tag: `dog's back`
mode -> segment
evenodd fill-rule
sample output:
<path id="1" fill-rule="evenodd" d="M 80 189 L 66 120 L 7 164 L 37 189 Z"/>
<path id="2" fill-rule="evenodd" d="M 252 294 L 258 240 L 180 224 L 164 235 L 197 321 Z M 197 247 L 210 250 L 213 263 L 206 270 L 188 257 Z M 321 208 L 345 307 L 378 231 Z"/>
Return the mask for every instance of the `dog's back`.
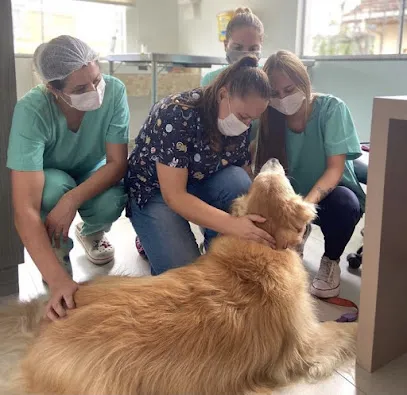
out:
<path id="1" fill-rule="evenodd" d="M 30 302 L 20 302 L 17 300 L 8 298 L 2 301 L 0 305 L 0 393 L 6 395 L 10 394 L 10 383 L 15 379 L 18 374 L 18 366 L 20 361 L 26 352 L 28 347 L 38 334 L 43 313 L 45 300 L 42 297 Z M 21 387 L 17 395 L 22 395 Z M 20 387 L 17 383 L 16 388 Z"/>
<path id="2" fill-rule="evenodd" d="M 70 312 L 68 319 L 54 323 L 46 328 L 30 350 L 22 365 L 27 387 L 30 392 L 65 394 L 79 393 L 84 394 L 188 394 L 241 393 L 242 387 L 251 390 L 259 389 L 258 372 L 270 366 L 270 357 L 276 349 L 274 358 L 278 360 L 284 329 L 274 323 L 283 321 L 278 313 L 283 309 L 267 309 L 265 290 L 260 289 L 251 278 L 244 278 L 245 260 L 259 258 L 265 266 L 268 256 L 260 257 L 259 252 L 266 250 L 278 256 L 284 254 L 256 244 L 229 237 L 216 239 L 209 253 L 190 266 L 174 270 L 160 276 L 140 279 L 107 277 L 96 280 L 80 288 L 75 297 L 78 308 Z M 265 347 L 265 336 L 276 339 Z M 225 253 L 231 261 L 224 261 Z M 264 283 L 270 292 L 272 287 L 266 285 L 267 278 Z"/>

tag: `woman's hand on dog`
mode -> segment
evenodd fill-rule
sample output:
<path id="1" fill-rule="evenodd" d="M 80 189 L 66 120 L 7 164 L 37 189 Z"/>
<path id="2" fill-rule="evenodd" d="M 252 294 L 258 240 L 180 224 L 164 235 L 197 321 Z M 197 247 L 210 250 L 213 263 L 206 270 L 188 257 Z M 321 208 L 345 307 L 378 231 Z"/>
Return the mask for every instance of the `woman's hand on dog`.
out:
<path id="1" fill-rule="evenodd" d="M 74 295 L 79 288 L 78 284 L 68 277 L 67 277 L 52 285 L 50 285 L 51 297 L 46 307 L 46 312 L 45 314 L 50 320 L 55 321 L 66 316 L 66 310 L 75 308 Z"/>
<path id="2" fill-rule="evenodd" d="M 258 242 L 269 246 L 275 249 L 276 245 L 276 241 L 272 236 L 262 229 L 256 226 L 255 223 L 262 223 L 266 222 L 266 219 L 258 215 L 251 214 L 241 217 L 232 217 L 233 221 L 230 229 L 229 234 L 233 235 Z"/>

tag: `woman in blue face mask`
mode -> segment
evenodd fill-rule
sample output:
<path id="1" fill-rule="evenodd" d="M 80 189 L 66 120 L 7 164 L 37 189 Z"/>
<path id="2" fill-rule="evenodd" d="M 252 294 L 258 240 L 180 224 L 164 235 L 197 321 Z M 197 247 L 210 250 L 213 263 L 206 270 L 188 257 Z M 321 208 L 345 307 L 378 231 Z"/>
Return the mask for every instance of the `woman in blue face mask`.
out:
<path id="1" fill-rule="evenodd" d="M 79 286 L 71 278 L 72 271 L 69 254 L 74 242 L 67 236 L 70 226 L 78 210 L 83 220 L 75 229 L 77 237 L 91 262 L 98 265 L 107 263 L 113 259 L 114 249 L 104 234 L 121 214 L 127 201 L 127 194 L 119 183 L 125 174 L 127 162 L 129 113 L 125 88 L 119 80 L 101 73 L 97 54 L 80 40 L 69 36 L 61 36 L 39 46 L 34 55 L 35 67 L 44 84 L 33 88 L 16 104 L 9 142 L 7 165 L 12 171 L 11 175 L 16 227 L 20 237 L 51 291 L 51 298 L 48 307 L 48 317 L 54 319 L 66 315 L 65 309 L 74 307 L 73 295 Z"/>
<path id="2" fill-rule="evenodd" d="M 224 42 L 224 46 L 227 60 L 229 64 L 232 64 L 245 56 L 251 54 L 260 59 L 262 46 L 264 37 L 264 26 L 258 17 L 248 8 L 238 8 L 232 18 L 229 22 L 226 29 L 226 39 Z M 202 86 L 207 86 L 222 72 L 223 68 L 208 73 L 204 76 L 201 82 Z"/>
<path id="3" fill-rule="evenodd" d="M 252 12 L 250 8 L 237 8 L 235 14 L 229 22 L 226 31 L 226 38 L 224 45 L 227 60 L 230 65 L 247 55 L 252 54 L 260 60 L 262 47 L 264 36 L 264 27 L 260 19 Z M 202 78 L 201 85 L 206 86 L 213 82 L 214 80 L 224 68 L 221 68 L 208 73 Z M 258 133 L 259 124 L 258 120 L 254 120 L 252 124 L 250 136 L 250 141 L 253 142 L 250 149 L 252 157 L 254 157 L 254 141 Z"/>
<path id="4" fill-rule="evenodd" d="M 338 296 L 340 289 L 340 258 L 355 229 L 364 211 L 365 195 L 356 177 L 352 161 L 361 155 L 359 140 L 349 109 L 343 101 L 331 95 L 313 93 L 307 70 L 298 57 L 289 51 L 279 51 L 268 59 L 264 68 L 269 77 L 272 89 L 269 109 L 262 115 L 256 158 L 256 171 L 270 158 L 278 158 L 286 169 L 296 192 L 306 197 L 306 200 L 318 205 L 318 218 L 315 223 L 320 226 L 325 240 L 325 251 L 320 263 L 320 268 L 311 286 L 311 293 L 319 297 L 326 298 Z M 304 244 L 309 234 L 309 228 L 304 237 Z"/>
<path id="5" fill-rule="evenodd" d="M 271 236 L 256 226 L 253 222 L 263 222 L 259 216 L 233 217 L 227 213 L 232 201 L 240 195 L 246 193 L 251 183 L 250 177 L 244 168 L 250 166 L 250 156 L 248 151 L 251 120 L 258 118 L 267 107 L 270 93 L 270 85 L 266 74 L 257 67 L 257 59 L 251 55 L 240 60 L 222 72 L 212 84 L 205 88 L 170 96 L 157 103 L 151 110 L 136 140 L 136 146 L 129 159 L 128 170 L 125 181 L 129 196 L 128 214 L 150 262 L 152 274 L 156 275 L 172 268 L 189 264 L 201 254 L 189 224 L 189 220 L 204 229 L 205 248 L 217 233 L 235 235 L 273 245 L 274 241 Z"/>

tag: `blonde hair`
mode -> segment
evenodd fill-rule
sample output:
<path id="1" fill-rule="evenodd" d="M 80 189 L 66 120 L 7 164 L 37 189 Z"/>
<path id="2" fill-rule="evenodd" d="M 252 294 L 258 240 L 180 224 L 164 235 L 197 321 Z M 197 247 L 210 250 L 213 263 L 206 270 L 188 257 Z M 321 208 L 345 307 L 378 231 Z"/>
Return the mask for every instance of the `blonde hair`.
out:
<path id="1" fill-rule="evenodd" d="M 263 24 L 259 18 L 254 14 L 250 8 L 246 7 L 240 7 L 235 10 L 234 15 L 227 25 L 226 32 L 226 40 L 228 41 L 231 37 L 233 31 L 242 27 L 252 27 L 258 31 L 262 41 L 264 37 L 264 28 Z"/>
<path id="2" fill-rule="evenodd" d="M 292 52 L 285 50 L 280 50 L 268 58 L 263 68 L 269 77 L 271 82 L 273 72 L 277 70 L 282 72 L 290 78 L 299 90 L 301 90 L 304 94 L 308 103 L 311 101 L 312 93 L 311 82 L 306 68 L 300 59 Z"/>
<path id="3" fill-rule="evenodd" d="M 257 148 L 255 164 L 255 172 L 258 172 L 263 165 L 269 158 L 277 158 L 287 171 L 288 167 L 285 140 L 286 128 L 285 116 L 270 106 L 268 110 L 263 113 L 261 117 L 259 134 L 257 142 Z M 274 70 L 282 72 L 293 81 L 298 90 L 302 91 L 306 98 L 306 103 L 307 109 L 312 101 L 312 88 L 310 78 L 306 68 L 300 59 L 294 53 L 284 50 L 280 50 L 269 57 L 265 64 L 263 69 L 267 74 L 271 82 Z"/>

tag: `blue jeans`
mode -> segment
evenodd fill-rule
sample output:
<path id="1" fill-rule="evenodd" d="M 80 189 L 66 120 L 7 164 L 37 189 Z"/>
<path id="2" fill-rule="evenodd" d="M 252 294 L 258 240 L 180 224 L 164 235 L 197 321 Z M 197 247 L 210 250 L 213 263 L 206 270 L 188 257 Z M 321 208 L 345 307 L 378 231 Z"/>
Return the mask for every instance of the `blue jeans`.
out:
<path id="1" fill-rule="evenodd" d="M 317 212 L 318 216 L 314 223 L 319 225 L 324 236 L 325 242 L 325 250 L 324 255 L 333 260 L 338 260 L 344 252 L 346 246 L 350 240 L 357 224 L 363 215 L 358 198 L 354 192 L 347 188 L 342 186 L 338 186 L 324 199 L 319 203 Z"/>
<path id="2" fill-rule="evenodd" d="M 200 254 L 195 238 L 188 221 L 172 210 L 164 201 L 161 193 L 156 193 L 143 208 L 139 207 L 135 201 L 131 201 L 131 207 L 132 215 L 130 219 L 148 257 L 153 275 L 158 275 L 172 268 L 183 266 L 192 263 Z M 213 175 L 204 181 L 188 185 L 187 191 L 212 206 L 224 211 L 228 211 L 234 199 L 247 192 L 251 184 L 251 180 L 244 169 L 234 166 L 229 166 Z M 209 246 L 210 242 L 217 234 L 214 230 L 204 229 L 205 246 Z"/>

